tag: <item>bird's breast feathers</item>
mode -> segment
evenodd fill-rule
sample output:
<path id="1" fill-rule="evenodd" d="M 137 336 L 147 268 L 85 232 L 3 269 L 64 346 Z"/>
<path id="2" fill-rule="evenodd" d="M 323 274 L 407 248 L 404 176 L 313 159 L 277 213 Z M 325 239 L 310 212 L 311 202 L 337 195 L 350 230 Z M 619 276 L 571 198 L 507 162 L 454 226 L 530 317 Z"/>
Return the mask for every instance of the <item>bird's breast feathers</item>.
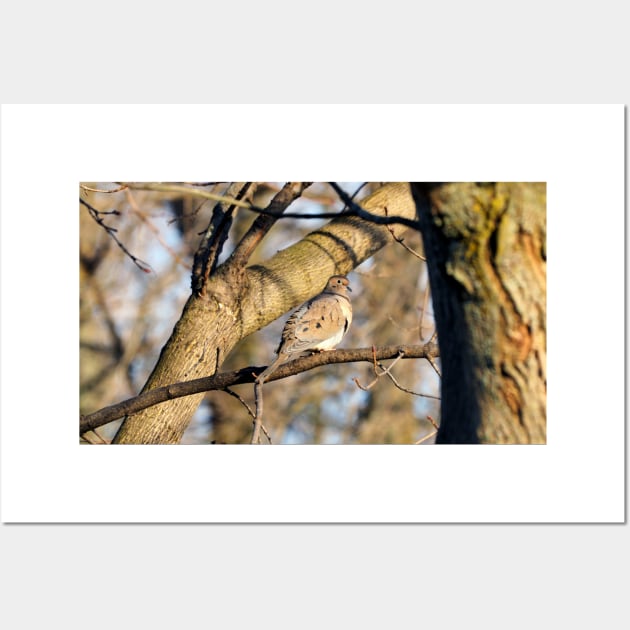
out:
<path id="1" fill-rule="evenodd" d="M 308 303 L 294 313 L 288 320 L 283 333 L 283 341 L 281 345 L 285 351 L 294 352 L 312 350 L 331 350 L 340 342 L 350 326 L 352 319 L 352 311 L 349 301 L 341 296 L 327 296 L 326 301 L 320 300 L 313 303 Z"/>

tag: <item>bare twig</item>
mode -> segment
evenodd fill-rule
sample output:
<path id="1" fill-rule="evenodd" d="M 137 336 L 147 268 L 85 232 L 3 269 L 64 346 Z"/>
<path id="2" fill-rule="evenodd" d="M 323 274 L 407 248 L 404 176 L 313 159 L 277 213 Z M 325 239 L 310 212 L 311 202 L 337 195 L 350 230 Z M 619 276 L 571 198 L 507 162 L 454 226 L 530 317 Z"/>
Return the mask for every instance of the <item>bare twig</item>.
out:
<path id="1" fill-rule="evenodd" d="M 105 439 L 96 429 L 92 432 L 102 441 L 103 444 L 110 444 L 110 441 Z"/>
<path id="2" fill-rule="evenodd" d="M 262 386 L 264 381 L 257 380 L 254 387 L 256 406 L 256 411 L 254 419 L 254 425 L 251 444 L 260 444 L 260 432 L 262 424 L 263 402 Z"/>
<path id="3" fill-rule="evenodd" d="M 167 220 L 167 225 L 172 225 L 172 224 L 181 222 L 185 220 L 191 219 L 197 215 L 206 202 L 206 200 L 203 200 L 194 207 L 191 211 L 187 213 L 182 211 L 182 213 L 175 216 Z"/>
<path id="4" fill-rule="evenodd" d="M 132 189 L 154 191 L 159 192 L 188 194 L 191 196 L 224 204 L 247 209 L 252 209 L 252 205 L 244 200 L 203 190 L 180 184 L 160 183 L 154 183 L 150 182 L 146 183 L 120 182 L 122 186 Z"/>
<path id="5" fill-rule="evenodd" d="M 380 373 L 377 369 L 376 359 L 374 358 L 374 368 L 375 377 L 372 382 L 365 386 L 360 383 L 356 377 L 352 379 L 358 387 L 364 391 L 371 389 L 382 376 L 387 376 L 394 384 L 400 390 L 416 396 L 430 398 L 439 400 L 440 398 L 436 396 L 425 394 L 415 392 L 401 385 L 396 379 L 391 372 L 392 369 L 398 361 L 404 357 L 404 353 L 402 351 L 387 368 L 383 368 L 382 364 L 378 362 L 378 367 L 381 369 Z"/>
<path id="6" fill-rule="evenodd" d="M 221 184 L 225 184 L 227 182 L 182 182 L 185 184 L 191 186 L 197 186 L 201 187 L 210 186 L 216 186 Z"/>
<path id="7" fill-rule="evenodd" d="M 366 386 L 363 386 L 359 381 L 357 377 L 353 377 L 353 381 L 357 386 L 359 388 L 364 391 L 369 391 L 369 390 L 378 380 L 378 378 L 375 378 L 371 383 Z"/>
<path id="8" fill-rule="evenodd" d="M 388 376 L 397 388 L 407 393 L 411 394 L 415 396 L 440 400 L 440 397 L 427 394 L 419 393 L 413 391 L 401 385 L 389 371 L 385 371 L 384 375 Z"/>
<path id="9" fill-rule="evenodd" d="M 261 423 L 261 428 L 267 438 L 269 442 L 269 444 L 272 444 L 272 440 L 271 437 L 265 427 L 264 424 Z"/>
<path id="10" fill-rule="evenodd" d="M 110 442 L 103 437 L 96 429 L 95 429 L 90 432 L 99 439 L 96 441 L 89 437 L 85 434 L 81 436 L 84 440 L 90 444 L 94 445 L 99 444 L 109 444 Z"/>
<path id="11" fill-rule="evenodd" d="M 435 420 L 431 416 L 427 414 L 427 420 L 430 422 L 434 429 L 433 431 L 417 441 L 413 444 L 420 444 L 426 441 L 437 434 L 439 430 L 439 427 Z"/>
<path id="12" fill-rule="evenodd" d="M 256 414 L 252 411 L 251 407 L 247 404 L 240 395 L 228 387 L 223 390 L 224 391 L 237 399 L 246 409 L 248 413 L 254 420 L 254 426 L 257 420 Z M 259 423 L 260 428 L 267 438 L 270 444 L 272 444 L 272 440 L 267 430 L 262 422 Z"/>
<path id="13" fill-rule="evenodd" d="M 374 374 L 378 376 L 377 367 L 378 367 L 376 353 L 376 348 L 373 344 L 372 349 L 372 359 Z"/>
<path id="14" fill-rule="evenodd" d="M 90 192 L 105 193 L 109 194 L 110 193 L 114 193 L 119 192 L 126 189 L 127 187 L 123 185 L 118 187 L 114 189 L 103 189 L 93 188 L 88 186 L 84 184 L 80 184 L 80 188 L 84 191 Z"/>
<path id="15" fill-rule="evenodd" d="M 249 415 L 253 418 L 255 418 L 255 415 L 251 408 L 243 398 L 236 392 L 228 387 L 221 390 L 236 398 L 246 409 Z"/>
<path id="16" fill-rule="evenodd" d="M 400 237 L 396 236 L 396 235 L 392 226 L 388 224 L 387 228 L 394 240 L 406 249 L 410 253 L 421 260 L 426 262 L 426 258 L 418 253 L 410 247 L 404 243 L 404 239 Z M 388 215 L 387 207 L 384 208 L 385 216 L 389 216 Z"/>
<path id="17" fill-rule="evenodd" d="M 99 211 L 81 198 L 78 201 L 87 208 L 90 214 L 98 224 L 106 230 L 106 231 L 124 253 L 132 260 L 135 265 L 145 273 L 149 273 L 153 271 L 149 264 L 134 256 L 123 244 L 116 236 L 117 229 L 105 224 L 104 221 L 100 215 L 109 214 L 120 215 L 119 211 L 115 210 L 107 212 Z"/>
<path id="18" fill-rule="evenodd" d="M 394 327 L 403 332 L 407 333 L 416 332 L 417 330 L 417 325 L 411 326 L 404 326 L 399 323 L 390 315 L 388 315 L 387 318 Z"/>
<path id="19" fill-rule="evenodd" d="M 437 430 L 434 431 L 428 434 L 414 443 L 416 445 L 421 444 L 437 434 Z"/>
<path id="20" fill-rule="evenodd" d="M 383 375 L 387 375 L 391 377 L 390 371 L 399 360 L 403 358 L 404 354 L 402 351 L 386 369 L 379 363 L 377 363 L 375 347 L 373 345 L 373 368 L 375 376 L 372 382 L 365 386 L 362 385 L 356 377 L 352 379 L 358 387 L 364 391 L 369 391 Z M 378 369 L 380 367 L 382 371 L 379 374 Z"/>
<path id="21" fill-rule="evenodd" d="M 351 198 L 354 200 L 358 194 L 369 182 L 363 182 L 352 195 Z"/>
<path id="22" fill-rule="evenodd" d="M 437 374 L 441 379 L 442 377 L 441 372 L 434 359 L 430 354 L 426 358 Z"/>
<path id="23" fill-rule="evenodd" d="M 396 242 L 402 246 L 410 253 L 421 260 L 426 262 L 426 258 L 418 253 L 404 242 L 404 239 L 396 236 L 393 228 L 390 224 L 386 227 Z"/>

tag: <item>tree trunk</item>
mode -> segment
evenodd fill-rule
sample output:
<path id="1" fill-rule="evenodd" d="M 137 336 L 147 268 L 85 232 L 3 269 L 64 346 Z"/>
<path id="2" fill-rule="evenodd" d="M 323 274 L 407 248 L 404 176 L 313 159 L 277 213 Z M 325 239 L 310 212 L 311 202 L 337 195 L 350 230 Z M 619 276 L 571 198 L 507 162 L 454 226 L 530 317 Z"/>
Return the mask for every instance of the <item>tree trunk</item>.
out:
<path id="1" fill-rule="evenodd" d="M 411 187 L 417 204 L 429 270 L 443 371 L 441 423 L 437 443 L 487 443 L 518 444 L 546 442 L 546 187 L 544 183 L 508 183 L 486 184 L 465 183 L 437 185 L 415 184 Z"/>
<path id="2" fill-rule="evenodd" d="M 322 290 L 330 275 L 347 273 L 393 239 L 387 228 L 353 216 L 337 218 L 320 229 L 309 234 L 296 244 L 278 253 L 263 265 L 256 265 L 245 269 L 231 265 L 229 260 L 215 271 L 208 281 L 205 297 L 190 297 L 143 391 L 168 384 L 214 374 L 237 342 Z M 203 397 L 199 394 L 162 403 L 126 418 L 114 439 L 114 443 L 178 443 Z M 401 216 L 415 221 L 416 209 L 407 183 L 393 183 L 385 185 L 361 203 L 364 209 L 381 216 Z M 405 231 L 397 224 L 394 228 L 397 235 Z"/>

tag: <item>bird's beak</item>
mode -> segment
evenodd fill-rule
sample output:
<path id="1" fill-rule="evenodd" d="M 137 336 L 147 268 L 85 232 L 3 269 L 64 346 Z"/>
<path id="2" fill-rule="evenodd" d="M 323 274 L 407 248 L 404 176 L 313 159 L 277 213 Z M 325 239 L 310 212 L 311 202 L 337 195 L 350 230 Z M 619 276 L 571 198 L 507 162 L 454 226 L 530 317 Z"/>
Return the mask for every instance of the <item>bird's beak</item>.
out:
<path id="1" fill-rule="evenodd" d="M 350 286 L 348 286 L 346 287 L 348 291 L 352 292 L 352 288 L 351 290 Z"/>

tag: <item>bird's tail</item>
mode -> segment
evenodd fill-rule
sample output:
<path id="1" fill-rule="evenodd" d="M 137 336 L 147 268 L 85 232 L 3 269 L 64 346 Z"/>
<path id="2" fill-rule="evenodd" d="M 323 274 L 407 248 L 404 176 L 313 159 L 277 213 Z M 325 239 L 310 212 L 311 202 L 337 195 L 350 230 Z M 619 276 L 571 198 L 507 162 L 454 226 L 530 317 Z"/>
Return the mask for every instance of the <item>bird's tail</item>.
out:
<path id="1" fill-rule="evenodd" d="M 256 381 L 262 383 L 268 379 L 271 374 L 275 371 L 280 364 L 286 360 L 286 358 L 283 354 L 279 354 L 276 358 L 261 374 L 257 376 Z"/>

